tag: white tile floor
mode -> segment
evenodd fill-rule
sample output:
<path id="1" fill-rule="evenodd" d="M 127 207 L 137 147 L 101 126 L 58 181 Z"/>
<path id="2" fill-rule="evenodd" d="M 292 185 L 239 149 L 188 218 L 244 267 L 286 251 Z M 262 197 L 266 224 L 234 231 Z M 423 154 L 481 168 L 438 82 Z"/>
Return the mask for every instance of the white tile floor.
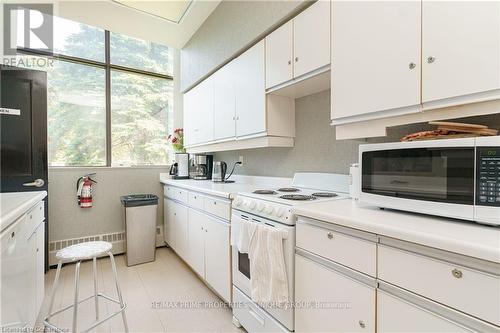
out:
<path id="1" fill-rule="evenodd" d="M 221 299 L 212 292 L 180 258 L 171 250 L 167 248 L 158 248 L 155 262 L 129 267 L 125 265 L 125 258 L 121 255 L 115 257 L 122 294 L 127 305 L 126 314 L 130 332 L 236 332 L 240 333 L 244 331 L 233 326 L 231 310 L 227 308 L 221 308 Z M 54 310 L 72 302 L 74 295 L 74 264 L 63 266 L 61 274 L 60 287 L 54 302 Z M 116 292 L 112 277 L 112 272 L 109 258 L 98 259 L 98 279 L 99 289 L 112 297 L 116 297 Z M 80 281 L 80 299 L 93 293 L 92 261 L 82 262 Z M 79 329 L 85 329 L 95 318 L 94 303 L 92 299 L 81 304 L 79 315 Z M 123 332 L 123 325 L 121 316 L 117 315 L 109 321 L 96 328 L 94 332 Z M 59 327 L 71 332 L 72 309 L 54 317 L 50 320 Z M 46 298 L 42 313 L 46 308 L 56 270 L 52 268 L 46 275 Z M 116 311 L 119 305 L 100 299 L 100 315 L 104 316 L 112 311 Z M 211 306 L 205 304 L 216 304 Z"/>

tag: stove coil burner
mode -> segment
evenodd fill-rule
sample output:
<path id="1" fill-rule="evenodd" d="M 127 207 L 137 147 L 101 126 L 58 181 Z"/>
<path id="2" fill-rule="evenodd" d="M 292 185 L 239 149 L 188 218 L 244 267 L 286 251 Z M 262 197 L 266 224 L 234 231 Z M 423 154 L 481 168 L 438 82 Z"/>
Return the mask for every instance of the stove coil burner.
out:
<path id="1" fill-rule="evenodd" d="M 338 196 L 337 194 L 329 192 L 315 192 L 317 193 L 312 193 L 312 196 L 316 197 L 329 198 Z"/>
<path id="2" fill-rule="evenodd" d="M 289 188 L 279 188 L 278 191 L 281 192 L 298 192 L 301 190 L 297 188 L 293 188 L 291 187 Z"/>
<path id="3" fill-rule="evenodd" d="M 292 200 L 305 201 L 318 199 L 316 197 L 309 195 L 302 195 L 292 194 L 290 195 L 281 195 L 280 198 L 287 200 Z"/>
<path id="4" fill-rule="evenodd" d="M 252 192 L 255 194 L 263 194 L 270 195 L 278 193 L 273 190 L 256 190 Z"/>

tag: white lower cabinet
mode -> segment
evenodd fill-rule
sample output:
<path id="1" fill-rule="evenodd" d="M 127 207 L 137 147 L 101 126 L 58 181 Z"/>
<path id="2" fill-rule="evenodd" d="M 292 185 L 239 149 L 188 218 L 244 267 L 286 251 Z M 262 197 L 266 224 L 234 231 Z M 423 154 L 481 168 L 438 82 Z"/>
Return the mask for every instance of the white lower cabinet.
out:
<path id="1" fill-rule="evenodd" d="M 230 201 L 193 192 L 188 192 L 188 205 L 179 202 L 168 198 L 164 198 L 164 239 L 187 264 L 215 291 L 227 302 L 231 302 L 231 271 L 230 248 L 230 226 L 229 221 L 217 216 L 227 214 L 217 214 L 227 210 L 229 215 Z M 209 210 L 203 207 L 212 207 L 212 205 L 222 208 Z M 173 191 L 183 191 L 175 187 Z M 209 202 L 209 206 L 205 204 Z"/>
<path id="2" fill-rule="evenodd" d="M 325 260 L 323 264 L 297 254 L 296 259 L 295 295 L 298 306 L 295 315 L 295 332 L 375 332 L 375 313 L 376 291 L 375 287 L 366 284 L 338 270 L 341 266 Z"/>

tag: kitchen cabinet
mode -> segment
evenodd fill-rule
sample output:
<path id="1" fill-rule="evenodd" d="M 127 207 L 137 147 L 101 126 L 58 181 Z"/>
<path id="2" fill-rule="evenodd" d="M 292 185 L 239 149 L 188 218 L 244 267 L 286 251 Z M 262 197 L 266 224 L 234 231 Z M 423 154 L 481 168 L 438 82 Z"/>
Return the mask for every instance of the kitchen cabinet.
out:
<path id="1" fill-rule="evenodd" d="M 500 3 L 496 1 L 455 1 L 451 2 L 429 1 L 423 1 L 422 40 L 422 79 L 422 97 L 423 103 L 444 99 L 483 93 L 500 98 Z M 473 99 L 490 97 L 486 96 L 468 96 Z M 455 102 L 447 101 L 454 104 L 463 103 L 464 99 Z"/>
<path id="2" fill-rule="evenodd" d="M 376 298 L 375 279 L 362 278 L 367 281 L 373 281 L 371 285 L 363 283 L 361 280 L 357 280 L 349 269 L 329 261 L 316 257 L 318 261 L 307 258 L 298 252 L 295 258 L 296 262 L 295 290 L 296 302 L 301 305 L 296 310 L 295 316 L 296 332 L 375 332 L 375 315 Z"/>
<path id="3" fill-rule="evenodd" d="M 236 97 L 235 107 L 236 111 L 236 136 L 241 137 L 266 132 L 266 106 L 265 83 L 265 67 L 264 56 L 265 48 L 264 41 L 262 40 L 234 60 L 234 69 L 237 79 L 235 83 L 236 91 L 235 95 Z"/>
<path id="4" fill-rule="evenodd" d="M 295 78 L 330 64 L 330 1 L 317 1 L 293 19 L 293 25 L 294 75 Z"/>
<path id="5" fill-rule="evenodd" d="M 268 89 L 306 74 L 330 64 L 330 1 L 318 1 L 312 5 L 294 18 L 277 29 L 266 37 L 266 88 Z"/>
<path id="6" fill-rule="evenodd" d="M 186 260 L 188 255 L 188 209 L 185 205 L 167 198 L 164 198 L 164 238 L 168 245 L 173 248 L 180 257 Z"/>
<path id="7" fill-rule="evenodd" d="M 402 332 L 409 331 L 417 333 L 438 332 L 496 332 L 498 328 L 469 316 L 444 307 L 439 304 L 409 293 L 399 289 L 390 288 L 397 291 L 393 294 L 382 290 L 378 290 L 377 295 L 377 332 Z"/>
<path id="8" fill-rule="evenodd" d="M 0 303 L 9 305 L 0 307 L 0 326 L 18 329 L 34 326 L 44 297 L 44 241 L 45 237 L 44 220 L 44 202 L 41 201 L 28 211 L 19 216 L 10 226 L 3 230 L 0 236 L 1 255 L 0 266 L 2 291 L 0 295 Z"/>
<path id="9" fill-rule="evenodd" d="M 188 262 L 192 268 L 212 286 L 226 301 L 230 301 L 231 297 L 230 264 L 229 224 L 204 213 L 194 209 L 189 209 L 189 258 Z"/>
<path id="10" fill-rule="evenodd" d="M 293 59 L 293 20 L 290 20 L 270 34 L 265 38 L 266 54 L 265 58 L 266 68 L 266 89 L 290 80 L 293 78 L 293 67 L 292 63 Z"/>
<path id="11" fill-rule="evenodd" d="M 235 122 L 236 118 L 236 95 L 235 84 L 238 79 L 235 69 L 235 62 L 233 61 L 223 67 L 213 75 L 214 77 L 214 136 L 215 140 L 231 138 L 236 136 L 236 126 Z"/>
<path id="12" fill-rule="evenodd" d="M 184 95 L 184 110 L 183 119 L 184 133 L 186 140 L 185 145 L 193 145 L 208 142 L 214 139 L 214 128 L 213 124 L 214 120 L 214 100 L 213 77 L 209 77 Z"/>
<path id="13" fill-rule="evenodd" d="M 421 1 L 362 1 L 333 1 L 332 6 L 332 39 L 331 111 L 332 124 L 339 124 L 345 121 L 363 120 L 367 116 L 383 112 L 387 115 L 394 115 L 420 111 L 420 87 Z"/>
<path id="14" fill-rule="evenodd" d="M 230 200 L 199 193 L 194 191 L 189 191 L 184 188 L 165 185 L 164 190 L 164 218 L 165 240 L 179 256 L 227 302 L 231 302 L 231 289 L 232 285 L 231 272 L 230 243 L 229 244 L 230 228 L 229 222 L 231 205 Z"/>

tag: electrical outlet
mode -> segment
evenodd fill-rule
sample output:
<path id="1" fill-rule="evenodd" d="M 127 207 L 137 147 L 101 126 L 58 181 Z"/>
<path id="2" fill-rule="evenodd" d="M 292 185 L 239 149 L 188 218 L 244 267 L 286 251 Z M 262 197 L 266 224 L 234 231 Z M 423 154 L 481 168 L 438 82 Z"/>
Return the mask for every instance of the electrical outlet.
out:
<path id="1" fill-rule="evenodd" d="M 240 155 L 238 160 L 241 164 L 242 166 L 244 163 L 244 156 L 242 156 Z"/>

